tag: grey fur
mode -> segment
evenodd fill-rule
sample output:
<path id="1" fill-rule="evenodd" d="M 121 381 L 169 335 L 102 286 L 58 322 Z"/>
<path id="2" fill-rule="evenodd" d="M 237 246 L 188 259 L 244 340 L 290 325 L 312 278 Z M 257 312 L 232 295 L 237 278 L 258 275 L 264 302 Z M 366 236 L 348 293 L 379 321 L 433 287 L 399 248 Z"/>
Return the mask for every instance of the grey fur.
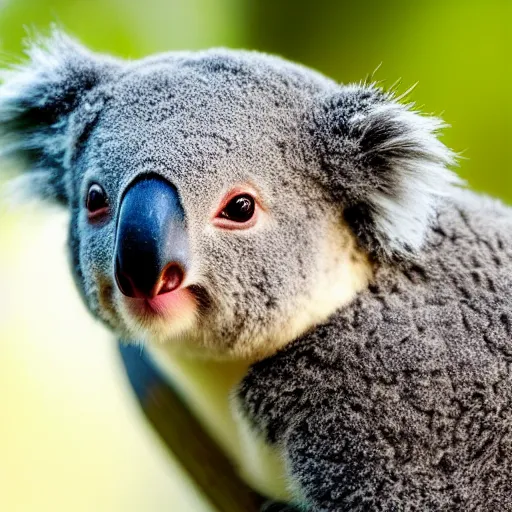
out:
<path id="1" fill-rule="evenodd" d="M 238 390 L 239 405 L 261 433 L 284 450 L 293 479 L 298 479 L 304 502 L 316 511 L 511 511 L 512 503 L 512 211 L 501 204 L 467 192 L 443 205 L 421 258 L 400 268 L 386 264 L 379 266 L 372 286 L 327 322 L 271 358 L 254 365 Z"/>
<path id="2" fill-rule="evenodd" d="M 260 53 L 224 50 L 165 54 L 130 63 L 92 54 L 60 33 L 51 39 L 30 47 L 30 63 L 7 71 L 0 89 L 0 123 L 6 151 L 23 160 L 27 172 L 20 185 L 68 206 L 71 212 L 70 251 L 73 272 L 88 308 L 123 337 L 157 339 L 156 327 L 149 324 L 136 331 L 117 306 L 113 267 L 116 211 L 126 186 L 143 173 L 157 173 L 176 185 L 185 211 L 193 257 L 192 284 L 202 305 L 193 332 L 182 336 L 204 354 L 237 357 L 256 347 L 261 356 L 272 339 L 301 313 L 301 305 L 309 300 L 322 271 L 321 262 L 336 256 L 321 253 L 332 226 L 346 223 L 377 269 L 373 285 L 353 302 L 278 354 L 255 365 L 239 389 L 239 406 L 259 431 L 285 451 L 293 482 L 297 482 L 300 496 L 312 510 L 471 510 L 508 509 L 510 497 L 510 404 L 509 357 L 511 241 L 511 211 L 467 192 L 451 199 L 455 177 L 446 167 L 453 163 L 453 155 L 436 137 L 441 121 L 420 115 L 371 84 L 343 86 L 300 66 Z M 249 182 L 259 190 L 270 219 L 265 228 L 241 233 L 209 229 L 209 219 L 225 192 L 235 185 Z M 99 182 L 110 196 L 111 217 L 96 226 L 87 222 L 83 199 L 91 182 Z"/>

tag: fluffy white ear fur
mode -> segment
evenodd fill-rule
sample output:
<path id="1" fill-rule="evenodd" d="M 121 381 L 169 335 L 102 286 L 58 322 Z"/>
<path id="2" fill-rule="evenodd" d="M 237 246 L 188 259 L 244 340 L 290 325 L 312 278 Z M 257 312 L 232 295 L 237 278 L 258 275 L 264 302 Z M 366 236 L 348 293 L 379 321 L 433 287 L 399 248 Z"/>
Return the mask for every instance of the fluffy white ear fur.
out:
<path id="1" fill-rule="evenodd" d="M 2 85 L 0 92 L 0 102 L 4 105 L 11 105 L 16 103 L 21 94 L 35 85 L 33 84 L 44 82 L 56 84 L 61 83 L 68 68 L 74 62 L 93 60 L 93 56 L 91 52 L 57 29 L 53 29 L 50 37 L 46 38 L 39 37 L 27 43 L 25 53 L 28 59 L 25 63 L 11 66 L 12 67 L 0 71 L 0 78 Z M 42 104 L 45 98 L 40 98 Z"/>
<path id="2" fill-rule="evenodd" d="M 0 71 L 0 140 L 1 146 L 0 157 L 13 157 L 22 162 L 27 175 L 14 182 L 13 187 L 23 186 L 27 194 L 62 202 L 66 202 L 65 164 L 67 152 L 71 144 L 69 127 L 70 121 L 84 96 L 110 75 L 116 60 L 94 54 L 55 28 L 49 38 L 40 38 L 30 43 L 26 51 L 29 60 L 25 63 Z"/>
<path id="3" fill-rule="evenodd" d="M 406 250 L 416 251 L 422 247 L 426 231 L 434 215 L 438 198 L 449 195 L 452 185 L 462 184 L 462 180 L 447 168 L 455 164 L 455 154 L 437 139 L 438 132 L 446 126 L 440 119 L 421 115 L 398 103 L 390 103 L 374 107 L 365 119 L 361 120 L 360 130 L 365 133 L 382 124 L 395 124 L 400 128 L 393 136 L 372 148 L 374 152 L 388 155 L 388 165 L 396 177 L 392 194 L 377 190 L 370 194 L 369 199 L 376 212 L 375 218 L 376 238 L 389 253 L 400 253 Z"/>
<path id="4" fill-rule="evenodd" d="M 403 258 L 418 251 L 424 242 L 427 231 L 434 218 L 439 199 L 450 194 L 454 186 L 464 183 L 448 168 L 456 164 L 456 155 L 438 139 L 439 131 L 446 126 L 440 119 L 422 115 L 412 109 L 412 105 L 403 105 L 390 95 L 373 86 L 343 86 L 336 96 L 323 105 L 321 119 L 316 121 L 323 139 L 319 147 L 322 152 L 323 180 L 344 207 L 347 220 L 364 247 L 372 254 L 380 259 Z"/>

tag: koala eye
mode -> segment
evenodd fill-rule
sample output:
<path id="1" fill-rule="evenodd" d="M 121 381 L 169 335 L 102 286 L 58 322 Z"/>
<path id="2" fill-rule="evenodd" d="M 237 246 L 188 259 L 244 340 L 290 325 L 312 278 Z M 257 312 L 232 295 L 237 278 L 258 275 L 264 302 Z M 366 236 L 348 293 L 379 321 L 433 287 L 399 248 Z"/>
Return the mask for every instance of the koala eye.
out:
<path id="1" fill-rule="evenodd" d="M 248 221 L 253 217 L 255 210 L 255 201 L 249 194 L 244 194 L 233 197 L 219 214 L 220 217 L 234 222 L 243 223 Z"/>
<path id="2" fill-rule="evenodd" d="M 241 186 L 234 189 L 226 195 L 215 215 L 212 220 L 213 224 L 217 227 L 229 230 L 242 230 L 250 228 L 256 224 L 262 213 L 262 209 L 259 202 L 256 198 L 256 192 L 249 186 Z"/>
<path id="3" fill-rule="evenodd" d="M 88 191 L 86 202 L 86 207 L 88 212 L 89 218 L 96 218 L 101 215 L 105 214 L 108 210 L 109 205 L 107 196 L 103 188 L 99 185 L 95 183 L 91 185 Z"/>

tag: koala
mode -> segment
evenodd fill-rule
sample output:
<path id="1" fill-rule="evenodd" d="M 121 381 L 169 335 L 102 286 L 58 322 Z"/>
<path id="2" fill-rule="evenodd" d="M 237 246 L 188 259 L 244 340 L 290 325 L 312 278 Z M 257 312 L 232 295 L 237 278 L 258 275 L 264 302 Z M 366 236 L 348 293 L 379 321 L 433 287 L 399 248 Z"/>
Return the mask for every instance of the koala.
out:
<path id="1" fill-rule="evenodd" d="M 18 190 L 61 205 L 70 212 L 68 249 L 73 277 L 86 307 L 124 341 L 142 344 L 160 368 L 176 382 L 194 411 L 236 464 L 243 478 L 256 490 L 284 504 L 267 509 L 315 511 L 512 511 L 512 209 L 498 201 L 466 190 L 451 169 L 456 157 L 438 138 L 443 122 L 418 113 L 400 97 L 373 84 L 341 85 L 310 69 L 262 53 L 221 49 L 192 52 L 171 52 L 131 62 L 93 53 L 58 31 L 28 48 L 29 62 L 4 71 L 0 88 L 0 124 L 3 153 L 22 162 L 24 172 L 13 184 Z"/>

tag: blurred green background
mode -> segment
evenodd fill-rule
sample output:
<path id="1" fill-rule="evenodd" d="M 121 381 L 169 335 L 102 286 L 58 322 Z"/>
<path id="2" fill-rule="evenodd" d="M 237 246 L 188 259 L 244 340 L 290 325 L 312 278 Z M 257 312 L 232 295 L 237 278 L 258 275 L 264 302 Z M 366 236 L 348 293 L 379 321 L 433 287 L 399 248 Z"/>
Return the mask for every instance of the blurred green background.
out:
<path id="1" fill-rule="evenodd" d="M 419 81 L 411 97 L 422 110 L 442 116 L 452 127 L 444 133 L 444 142 L 463 155 L 458 172 L 472 187 L 512 201 L 512 175 L 510 167 L 512 138 L 511 52 L 512 0 L 378 0 L 350 2 L 339 0 L 143 0 L 0 0 L 0 52 L 7 61 L 20 56 L 24 37 L 35 29 L 45 32 L 53 21 L 94 49 L 134 59 L 154 52 L 221 46 L 251 48 L 279 54 L 315 68 L 343 82 L 360 81 L 382 64 L 374 77 L 386 86 L 402 79 L 401 91 Z M 79 511 L 132 512 L 162 510 L 212 512 L 209 504 L 144 423 L 120 368 L 112 336 L 87 315 L 70 280 L 65 254 L 66 215 L 42 208 L 9 210 L 0 202 L 0 476 L 0 511 Z"/>
<path id="2" fill-rule="evenodd" d="M 512 200 L 512 178 L 509 147 L 512 142 L 511 52 L 512 0 L 369 0 L 351 1 L 335 0 L 144 0 L 7 0 L 0 14 L 1 47 L 10 54 L 19 54 L 26 27 L 44 29 L 52 22 L 57 22 L 70 32 L 95 49 L 131 58 L 173 49 L 195 49 L 213 46 L 253 48 L 282 55 L 318 69 L 342 82 L 357 81 L 364 78 L 382 63 L 375 77 L 389 85 L 401 78 L 403 90 L 415 83 L 420 82 L 411 98 L 425 111 L 442 115 L 453 128 L 446 132 L 444 141 L 464 156 L 459 172 L 474 187 Z"/>

